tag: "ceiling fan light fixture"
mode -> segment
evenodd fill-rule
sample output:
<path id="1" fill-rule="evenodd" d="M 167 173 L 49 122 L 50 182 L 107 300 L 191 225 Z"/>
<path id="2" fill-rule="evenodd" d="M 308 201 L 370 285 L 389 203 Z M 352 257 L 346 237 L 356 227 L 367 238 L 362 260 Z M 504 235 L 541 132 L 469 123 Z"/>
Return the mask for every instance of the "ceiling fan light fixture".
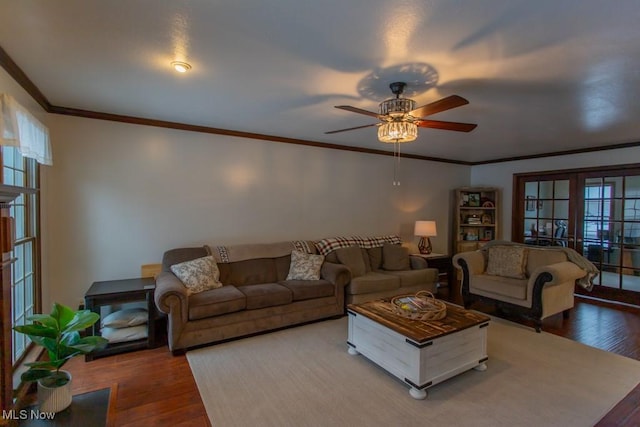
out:
<path id="1" fill-rule="evenodd" d="M 406 98 L 394 98 L 383 101 L 379 105 L 379 114 L 389 116 L 394 118 L 401 117 L 406 115 L 410 112 L 415 109 L 416 104 L 414 100 Z"/>
<path id="2" fill-rule="evenodd" d="M 383 124 L 378 127 L 378 140 L 385 143 L 397 143 L 410 142 L 416 140 L 418 135 L 418 127 L 415 123 L 398 121 L 399 122 L 388 122 Z"/>

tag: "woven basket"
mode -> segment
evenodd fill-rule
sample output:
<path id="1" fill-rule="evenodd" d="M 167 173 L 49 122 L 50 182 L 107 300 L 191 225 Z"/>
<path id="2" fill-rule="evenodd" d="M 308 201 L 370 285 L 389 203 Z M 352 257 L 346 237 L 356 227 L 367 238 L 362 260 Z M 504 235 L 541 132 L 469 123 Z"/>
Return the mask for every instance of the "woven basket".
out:
<path id="1" fill-rule="evenodd" d="M 441 301 L 436 299 L 431 292 L 421 291 L 413 295 L 402 295 L 395 297 L 391 300 L 391 304 L 394 311 L 397 314 L 410 319 L 426 321 L 434 320 L 438 320 L 446 317 L 446 305 Z"/>

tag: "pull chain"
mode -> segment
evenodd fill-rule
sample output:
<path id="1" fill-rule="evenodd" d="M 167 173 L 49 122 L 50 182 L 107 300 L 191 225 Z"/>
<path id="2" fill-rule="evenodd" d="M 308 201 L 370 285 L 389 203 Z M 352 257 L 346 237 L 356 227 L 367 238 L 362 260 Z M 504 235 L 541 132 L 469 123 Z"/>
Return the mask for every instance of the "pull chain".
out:
<path id="1" fill-rule="evenodd" d="M 394 142 L 394 176 L 393 185 L 396 186 L 400 186 L 399 172 L 400 166 L 400 143 L 396 142 L 395 144 Z"/>

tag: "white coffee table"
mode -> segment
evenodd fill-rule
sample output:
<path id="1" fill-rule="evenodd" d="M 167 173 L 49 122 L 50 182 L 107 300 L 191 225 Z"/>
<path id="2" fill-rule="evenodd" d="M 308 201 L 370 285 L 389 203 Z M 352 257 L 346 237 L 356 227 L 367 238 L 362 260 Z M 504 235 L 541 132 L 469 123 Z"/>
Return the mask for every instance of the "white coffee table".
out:
<path id="1" fill-rule="evenodd" d="M 410 386 L 410 395 L 416 399 L 423 399 L 427 397 L 426 389 L 470 369 L 486 371 L 487 351 L 487 331 L 490 321 L 488 316 L 451 304 L 447 304 L 447 317 L 437 321 L 426 322 L 404 318 L 394 313 L 388 299 L 348 305 L 349 325 L 348 338 L 349 354 L 356 355 L 361 354 Z"/>

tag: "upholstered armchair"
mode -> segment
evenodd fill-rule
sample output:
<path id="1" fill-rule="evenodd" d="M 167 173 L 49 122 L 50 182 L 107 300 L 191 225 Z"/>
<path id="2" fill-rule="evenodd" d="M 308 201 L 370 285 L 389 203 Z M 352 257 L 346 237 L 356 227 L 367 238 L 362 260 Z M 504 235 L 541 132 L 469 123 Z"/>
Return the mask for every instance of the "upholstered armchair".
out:
<path id="1" fill-rule="evenodd" d="M 517 312 L 534 321 L 536 331 L 540 332 L 543 319 L 561 312 L 566 319 L 574 305 L 574 287 L 577 281 L 589 290 L 593 279 L 599 271 L 586 259 L 572 249 L 561 247 L 536 247 L 506 242 L 491 242 L 482 249 L 455 255 L 453 261 L 455 267 L 462 271 L 462 282 L 461 291 L 465 307 L 469 308 L 475 300 L 484 300 L 495 304 L 498 309 L 507 309 Z"/>

